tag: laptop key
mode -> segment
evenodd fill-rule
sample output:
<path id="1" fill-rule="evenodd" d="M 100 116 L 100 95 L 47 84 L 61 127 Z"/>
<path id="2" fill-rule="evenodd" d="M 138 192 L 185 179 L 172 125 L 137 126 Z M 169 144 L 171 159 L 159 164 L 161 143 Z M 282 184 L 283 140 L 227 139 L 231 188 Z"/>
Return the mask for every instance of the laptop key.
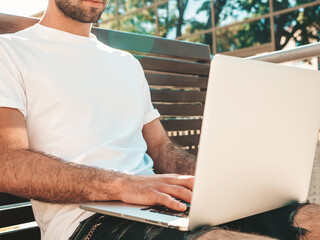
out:
<path id="1" fill-rule="evenodd" d="M 140 209 L 143 210 L 149 210 L 151 212 L 163 214 L 168 215 L 180 217 L 188 217 L 189 213 L 189 209 L 190 207 L 189 203 L 187 203 L 183 202 L 187 205 L 187 210 L 183 212 L 176 211 L 166 207 L 162 205 L 155 205 Z"/>

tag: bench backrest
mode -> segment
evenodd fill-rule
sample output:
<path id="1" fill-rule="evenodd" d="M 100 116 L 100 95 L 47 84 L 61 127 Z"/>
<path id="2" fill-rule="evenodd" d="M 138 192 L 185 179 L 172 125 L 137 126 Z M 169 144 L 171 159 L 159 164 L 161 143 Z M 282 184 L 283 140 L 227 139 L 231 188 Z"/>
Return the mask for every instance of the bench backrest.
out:
<path id="1" fill-rule="evenodd" d="M 92 32 L 96 35 L 99 40 L 112 47 L 131 52 L 140 62 L 144 68 L 145 74 L 150 86 L 152 99 L 154 106 L 158 109 L 161 114 L 161 121 L 171 139 L 193 154 L 197 154 L 207 84 L 210 65 L 210 51 L 208 45 L 198 44 L 172 40 L 149 36 L 103 29 L 93 28 Z M 33 217 L 28 200 L 3 193 L 0 193 L 0 228 L 33 221 Z M 37 23 L 39 19 L 0 14 L 0 34 L 17 32 Z M 2 236 L 0 230 L 0 239 L 35 239 L 39 239 L 39 230 L 32 226 L 23 232 L 14 230 L 14 234 Z M 22 238 L 18 234 L 24 234 Z"/>

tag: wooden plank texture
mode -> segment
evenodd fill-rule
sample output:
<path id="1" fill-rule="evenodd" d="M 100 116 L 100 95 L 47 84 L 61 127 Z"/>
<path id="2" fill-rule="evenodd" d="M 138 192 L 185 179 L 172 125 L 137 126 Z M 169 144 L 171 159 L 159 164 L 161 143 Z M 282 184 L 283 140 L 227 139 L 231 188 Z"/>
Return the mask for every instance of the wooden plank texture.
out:
<path id="1" fill-rule="evenodd" d="M 8 204 L 24 202 L 29 201 L 28 199 L 16 196 L 11 194 L 5 193 L 0 192 L 0 206 L 2 205 L 6 205 Z"/>
<path id="2" fill-rule="evenodd" d="M 2 227 L 20 224 L 23 223 L 30 222 L 34 221 L 34 217 L 31 206 L 27 206 L 27 207 L 20 208 L 16 208 L 4 211 L 0 211 L 0 227 Z"/>
<path id="3" fill-rule="evenodd" d="M 201 61 L 206 62 L 210 61 L 209 47 L 208 45 L 198 44 L 187 42 L 166 39 L 158 37 L 144 35 L 132 33 L 122 32 L 111 30 L 105 30 L 97 28 L 93 28 L 92 31 L 94 34 L 98 36 L 99 40 L 112 47 L 128 51 L 133 51 L 145 53 L 149 53 L 181 58 L 181 57 L 186 58 L 193 59 L 197 61 Z M 127 41 L 129 37 L 130 41 Z"/>
<path id="4" fill-rule="evenodd" d="M 140 62 L 144 70 L 148 70 L 166 72 L 173 73 L 188 74 L 197 75 L 208 76 L 209 74 L 210 64 L 208 63 L 196 63 L 187 61 L 168 59 L 155 57 L 134 55 Z"/>
<path id="5" fill-rule="evenodd" d="M 35 24 L 40 21 L 39 20 L 39 19 L 34 18 L 17 16 L 5 14 L 0 13 L 0 34 L 9 33 L 13 33 L 22 30 Z"/>
<path id="6" fill-rule="evenodd" d="M 171 90 L 151 90 L 151 95 L 152 101 L 159 102 L 204 102 L 206 93 L 205 91 L 191 91 Z"/>
<path id="7" fill-rule="evenodd" d="M 39 239 L 40 240 L 40 230 L 37 226 L 37 228 L 31 228 L 25 229 L 21 231 L 16 231 L 13 233 L 8 234 L 4 235 L 0 235 L 0 240 L 35 240 Z"/>
<path id="8" fill-rule="evenodd" d="M 177 75 L 163 74 L 149 73 L 145 73 L 145 75 L 148 81 L 149 85 L 162 86 L 183 87 L 197 87 L 202 89 L 206 89 L 207 87 L 208 79 L 207 77 L 203 77 L 193 76 L 195 77 L 184 75 Z"/>
<path id="9" fill-rule="evenodd" d="M 201 128 L 202 123 L 202 119 L 163 119 L 165 120 L 161 120 L 161 122 L 166 131 L 174 131 L 193 130 L 200 130 Z"/>
<path id="10" fill-rule="evenodd" d="M 199 105 L 193 104 L 195 105 L 187 104 L 173 104 L 169 105 L 165 104 L 159 104 L 158 103 L 154 104 L 154 106 L 159 111 L 161 115 L 172 116 L 202 116 L 203 114 L 204 107 L 203 105 Z"/>

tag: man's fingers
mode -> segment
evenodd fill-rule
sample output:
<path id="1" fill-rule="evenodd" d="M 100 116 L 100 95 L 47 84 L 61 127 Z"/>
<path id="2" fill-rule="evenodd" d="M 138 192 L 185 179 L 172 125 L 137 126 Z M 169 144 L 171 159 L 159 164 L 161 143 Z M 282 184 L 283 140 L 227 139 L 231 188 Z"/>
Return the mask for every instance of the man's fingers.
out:
<path id="1" fill-rule="evenodd" d="M 187 206 L 179 201 L 179 199 L 189 202 L 191 201 L 192 191 L 194 180 L 194 176 L 186 176 L 169 174 L 167 175 L 135 176 L 128 176 L 125 180 L 124 185 L 126 189 L 122 193 L 121 200 L 128 203 L 143 204 L 151 205 L 156 204 L 160 204 L 177 211 L 186 211 Z"/>
<path id="2" fill-rule="evenodd" d="M 184 175 L 164 175 L 160 177 L 163 178 L 163 181 L 169 184 L 174 185 L 178 185 L 183 186 L 191 190 L 193 190 L 194 180 L 195 179 L 194 176 Z"/>
<path id="3" fill-rule="evenodd" d="M 178 199 L 180 199 L 190 203 L 191 202 L 192 192 L 190 189 L 180 186 L 174 185 L 164 184 L 159 190 L 162 192 L 167 194 Z"/>
<path id="4" fill-rule="evenodd" d="M 157 197 L 157 204 L 160 204 L 165 206 L 171 209 L 178 211 L 185 211 L 187 208 L 187 206 L 179 201 L 175 199 L 169 195 L 161 192 L 158 192 Z"/>

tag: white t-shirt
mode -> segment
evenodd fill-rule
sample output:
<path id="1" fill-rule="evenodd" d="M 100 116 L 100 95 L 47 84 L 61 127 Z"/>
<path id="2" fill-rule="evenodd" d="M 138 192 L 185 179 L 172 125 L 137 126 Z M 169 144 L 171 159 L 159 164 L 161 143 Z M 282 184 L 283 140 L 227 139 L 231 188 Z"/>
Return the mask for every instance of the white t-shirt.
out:
<path id="1" fill-rule="evenodd" d="M 146 152 L 147 147 L 142 134 L 143 125 L 159 117 L 158 111 L 153 108 L 150 98 L 149 88 L 142 69 L 138 61 L 129 53 L 111 48 L 98 41 L 93 35 L 89 38 L 68 33 L 37 24 L 32 27 L 14 34 L 8 34 L 0 36 L 0 107 L 6 107 L 15 108 L 21 111 L 25 117 L 29 139 L 30 148 L 39 151 L 58 157 L 71 162 L 136 174 L 153 174 L 152 170 L 153 162 Z M 43 239 L 67 239 L 73 232 L 81 221 L 93 214 L 79 209 L 77 204 L 66 205 L 45 203 L 37 201 L 32 202 L 35 217 L 39 225 Z"/>

